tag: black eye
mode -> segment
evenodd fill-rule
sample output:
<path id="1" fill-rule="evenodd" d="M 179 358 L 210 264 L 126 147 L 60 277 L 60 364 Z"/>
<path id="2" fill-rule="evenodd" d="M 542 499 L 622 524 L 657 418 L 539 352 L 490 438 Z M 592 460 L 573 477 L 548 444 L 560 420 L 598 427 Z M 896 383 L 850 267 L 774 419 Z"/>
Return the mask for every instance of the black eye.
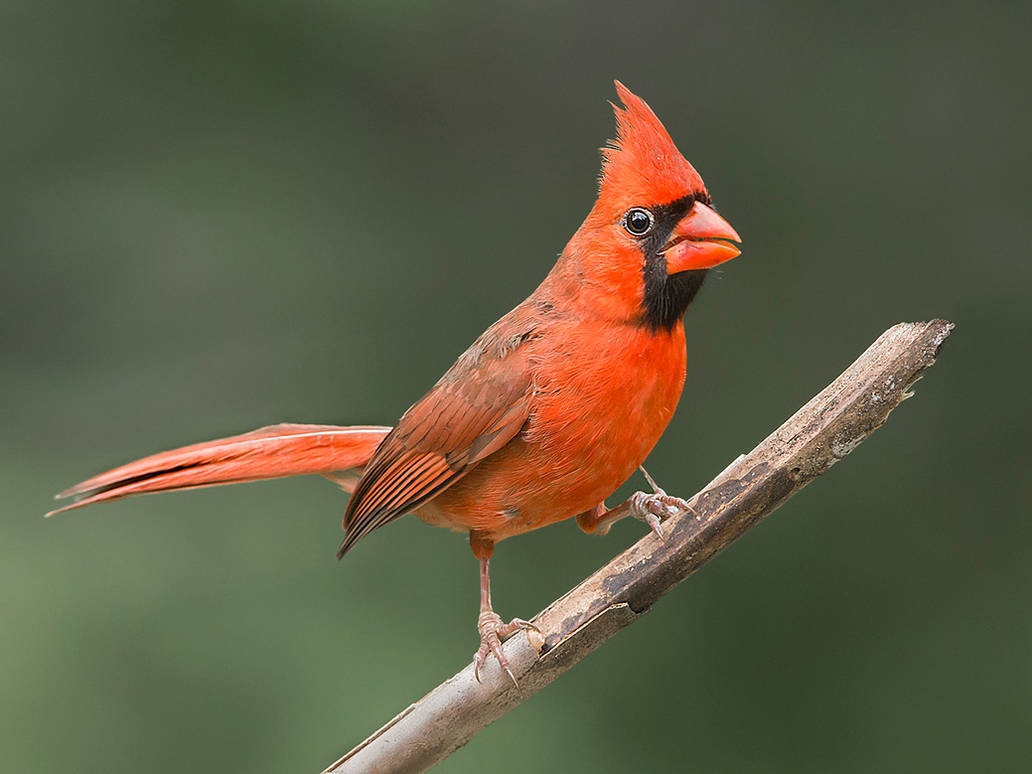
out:
<path id="1" fill-rule="evenodd" d="M 646 234 L 652 229 L 654 222 L 654 217 L 650 211 L 644 208 L 637 207 L 631 209 L 625 214 L 623 224 L 625 229 L 631 234 L 635 236 L 641 236 Z"/>

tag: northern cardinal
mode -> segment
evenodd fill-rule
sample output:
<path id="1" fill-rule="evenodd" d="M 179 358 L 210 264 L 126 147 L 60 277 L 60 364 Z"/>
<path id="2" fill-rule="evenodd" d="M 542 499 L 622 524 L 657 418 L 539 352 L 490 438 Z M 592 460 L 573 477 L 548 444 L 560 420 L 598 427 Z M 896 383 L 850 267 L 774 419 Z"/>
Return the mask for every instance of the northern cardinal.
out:
<path id="1" fill-rule="evenodd" d="M 466 532 L 480 567 L 479 647 L 474 658 L 477 675 L 490 652 L 512 678 L 500 641 L 530 623 L 519 618 L 505 623 L 491 607 L 488 565 L 497 541 L 572 517 L 586 533 L 605 533 L 614 522 L 630 514 L 662 535 L 661 519 L 688 509 L 686 501 L 667 495 L 649 479 L 653 492 L 637 492 L 617 508 L 607 509 L 603 501 L 639 468 L 671 420 L 687 375 L 683 316 L 710 268 L 738 255 L 739 234 L 714 210 L 703 180 L 678 151 L 662 124 L 645 102 L 616 81 L 621 107 L 614 105 L 618 138 L 604 149 L 598 200 L 541 285 L 523 302 L 487 329 L 395 427 L 284 424 L 157 454 L 91 478 L 57 495 L 76 499 L 59 511 L 136 494 L 313 473 L 325 475 L 352 493 L 342 520 L 346 533 L 338 558 L 369 532 L 411 512 L 428 523 Z"/>

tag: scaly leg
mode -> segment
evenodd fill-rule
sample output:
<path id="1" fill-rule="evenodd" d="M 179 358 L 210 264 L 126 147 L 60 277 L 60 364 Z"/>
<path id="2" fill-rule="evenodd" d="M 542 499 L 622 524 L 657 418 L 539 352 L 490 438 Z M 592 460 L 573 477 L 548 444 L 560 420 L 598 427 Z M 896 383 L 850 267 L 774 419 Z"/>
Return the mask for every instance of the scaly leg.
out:
<path id="1" fill-rule="evenodd" d="M 490 559 L 493 554 L 494 542 L 476 530 L 471 530 L 469 535 L 470 545 L 480 564 L 480 610 L 478 618 L 478 628 L 481 644 L 474 657 L 475 679 L 480 680 L 479 673 L 489 653 L 493 653 L 503 669 L 518 688 L 518 683 L 501 648 L 502 641 L 521 629 L 538 629 L 533 623 L 517 618 L 505 624 L 498 614 L 494 612 L 491 601 L 489 570 Z"/>
<path id="2" fill-rule="evenodd" d="M 490 558 L 480 558 L 480 591 L 481 595 L 480 610 L 477 622 L 481 643 L 474 657 L 475 678 L 480 681 L 479 672 L 489 653 L 493 653 L 502 668 L 518 688 L 518 683 L 501 648 L 501 642 L 516 632 L 523 629 L 538 629 L 530 622 L 516 617 L 506 624 L 493 609 L 491 601 L 489 573 Z"/>
<path id="3" fill-rule="evenodd" d="M 693 512 L 689 503 L 681 498 L 668 495 L 656 483 L 642 465 L 641 470 L 653 490 L 652 494 L 639 491 L 634 493 L 622 504 L 612 509 L 606 509 L 604 502 L 592 510 L 576 516 L 576 522 L 585 533 L 606 534 L 614 523 L 628 516 L 636 518 L 647 523 L 654 534 L 661 539 L 665 538 L 661 521 L 679 514 Z"/>

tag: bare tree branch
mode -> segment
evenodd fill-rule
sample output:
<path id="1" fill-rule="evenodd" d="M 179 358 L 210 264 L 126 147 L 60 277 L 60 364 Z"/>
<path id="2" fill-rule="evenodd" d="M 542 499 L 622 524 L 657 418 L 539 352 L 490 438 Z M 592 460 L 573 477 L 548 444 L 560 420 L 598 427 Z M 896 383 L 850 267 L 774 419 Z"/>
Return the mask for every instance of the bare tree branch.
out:
<path id="1" fill-rule="evenodd" d="M 696 513 L 664 522 L 665 541 L 648 534 L 539 614 L 534 620 L 541 633 L 519 633 L 503 645 L 521 690 L 516 689 L 491 658 L 481 673 L 482 684 L 475 681 L 471 664 L 409 707 L 327 769 L 338 774 L 365 772 L 422 772 L 432 767 L 470 740 L 480 730 L 540 690 L 622 628 L 647 611 L 655 601 L 847 454 L 883 423 L 893 408 L 912 394 L 908 390 L 934 360 L 954 325 L 942 319 L 924 323 L 901 323 L 889 329 L 840 376 L 748 454 L 740 457 L 690 501 Z"/>

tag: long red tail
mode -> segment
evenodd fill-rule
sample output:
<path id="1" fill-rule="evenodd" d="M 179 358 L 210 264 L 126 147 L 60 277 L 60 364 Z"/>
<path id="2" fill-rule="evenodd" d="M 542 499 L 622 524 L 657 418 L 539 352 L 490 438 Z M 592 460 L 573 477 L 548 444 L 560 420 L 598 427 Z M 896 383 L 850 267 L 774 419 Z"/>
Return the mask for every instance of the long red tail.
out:
<path id="1" fill-rule="evenodd" d="M 184 489 L 305 474 L 319 474 L 327 476 L 349 491 L 353 489 L 361 470 L 391 428 L 378 426 L 342 426 L 298 424 L 279 424 L 258 429 L 244 434 L 187 446 L 153 455 L 100 474 L 59 493 L 58 498 L 75 498 L 74 502 L 50 512 L 47 516 L 71 509 L 137 494 Z"/>

